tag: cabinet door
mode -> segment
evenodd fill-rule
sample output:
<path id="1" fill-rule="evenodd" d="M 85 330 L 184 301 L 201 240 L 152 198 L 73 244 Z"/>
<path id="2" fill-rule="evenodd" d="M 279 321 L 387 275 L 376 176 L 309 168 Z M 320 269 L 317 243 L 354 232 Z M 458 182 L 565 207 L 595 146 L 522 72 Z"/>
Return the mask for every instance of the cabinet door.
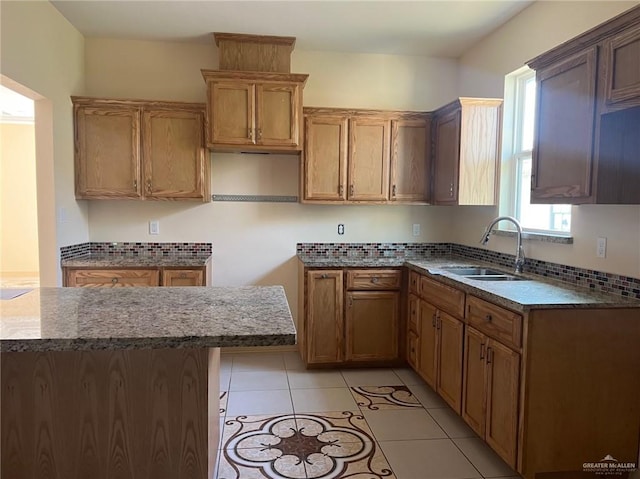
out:
<path id="1" fill-rule="evenodd" d="M 346 199 L 347 139 L 347 118 L 338 116 L 319 117 L 309 116 L 305 122 L 304 175 L 304 199 L 309 200 L 329 200 L 342 201 Z"/>
<path id="2" fill-rule="evenodd" d="M 162 285 L 165 286 L 175 287 L 180 286 L 204 286 L 204 270 L 168 270 L 164 269 L 162 275 Z"/>
<path id="3" fill-rule="evenodd" d="M 460 152 L 460 141 L 461 111 L 458 109 L 436 119 L 434 137 L 435 147 L 433 176 L 433 189 L 432 196 L 434 204 L 457 204 L 458 194 L 459 162 Z"/>
<path id="4" fill-rule="evenodd" d="M 392 121 L 392 146 L 390 163 L 391 185 L 391 192 L 390 199 L 393 201 L 428 202 L 428 178 L 429 154 L 427 146 L 430 142 L 430 120 L 402 120 Z"/>
<path id="5" fill-rule="evenodd" d="M 66 286 L 75 287 L 131 287 L 129 286 L 148 287 L 159 286 L 159 270 L 68 270 L 66 277 Z"/>
<path id="6" fill-rule="evenodd" d="M 516 462 L 518 419 L 519 380 L 520 372 L 520 355 L 501 344 L 490 339 L 487 344 L 487 367 L 488 373 L 487 382 L 486 423 L 485 440 L 510 466 L 515 468 Z"/>
<path id="7" fill-rule="evenodd" d="M 595 110 L 597 49 L 593 47 L 585 52 L 547 68 L 537 72 L 537 102 L 532 171 L 531 203 L 583 203 L 591 201 L 591 175 L 592 171 Z"/>
<path id="8" fill-rule="evenodd" d="M 383 201 L 389 198 L 389 183 L 390 121 L 374 119 L 351 119 L 349 126 L 350 135 L 349 144 L 349 157 L 348 178 L 349 184 L 348 199 L 356 201 Z"/>
<path id="9" fill-rule="evenodd" d="M 346 360 L 351 361 L 366 360 L 392 360 L 398 358 L 399 299 L 400 292 L 362 291 L 347 292 L 346 327 Z"/>
<path id="10" fill-rule="evenodd" d="M 438 360 L 437 383 L 437 390 L 441 397 L 459 414 L 461 413 L 462 389 L 462 369 L 464 332 L 463 323 L 457 319 L 443 312 L 439 312 L 437 325 L 438 333 Z"/>
<path id="11" fill-rule="evenodd" d="M 462 416 L 467 423 L 480 437 L 484 438 L 485 430 L 485 411 L 486 367 L 485 368 L 486 357 L 487 337 L 468 326 L 465 331 L 464 352 L 463 379 Z"/>
<path id="12" fill-rule="evenodd" d="M 144 110 L 143 115 L 143 159 L 145 196 L 149 198 L 168 199 L 199 199 L 208 200 L 208 165 L 205 161 L 204 148 L 204 112 L 176 110 Z"/>
<path id="13" fill-rule="evenodd" d="M 420 326 L 418 368 L 418 372 L 423 379 L 435 390 L 437 386 L 437 380 L 436 376 L 437 368 L 437 351 L 436 308 L 427 302 L 421 300 L 419 317 L 420 319 Z"/>
<path id="14" fill-rule="evenodd" d="M 140 108 L 123 106 L 120 107 L 80 106 L 75 108 L 75 171 L 76 199 L 106 198 L 137 198 L 141 197 L 140 172 Z"/>
<path id="15" fill-rule="evenodd" d="M 209 90 L 210 129 L 208 144 L 251 145 L 255 143 L 254 129 L 255 87 L 253 83 L 249 82 L 235 81 L 237 82 L 213 82 L 209 84 Z"/>
<path id="16" fill-rule="evenodd" d="M 640 26 L 637 26 L 606 41 L 604 47 L 606 80 L 605 78 L 606 98 L 607 102 L 611 104 L 632 100 L 640 100 Z"/>
<path id="17" fill-rule="evenodd" d="M 277 146 L 290 146 L 294 147 L 300 144 L 300 134 L 301 108 L 299 89 L 299 84 L 266 84 L 258 83 L 256 87 L 256 143 L 260 145 Z"/>
<path id="18" fill-rule="evenodd" d="M 343 271 L 328 270 L 326 271 L 310 271 L 307 275 L 307 317 L 306 334 L 308 363 L 326 363 L 339 362 L 343 360 L 343 342 L 344 332 L 343 309 Z"/>

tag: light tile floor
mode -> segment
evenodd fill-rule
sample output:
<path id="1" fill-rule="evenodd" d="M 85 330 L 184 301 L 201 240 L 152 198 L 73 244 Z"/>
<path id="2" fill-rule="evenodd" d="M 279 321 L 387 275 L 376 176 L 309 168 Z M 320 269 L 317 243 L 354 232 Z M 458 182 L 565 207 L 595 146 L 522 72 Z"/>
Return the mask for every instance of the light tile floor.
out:
<path id="1" fill-rule="evenodd" d="M 297 353 L 223 353 L 221 360 L 221 435 L 217 479 L 337 479 L 349 477 L 372 479 L 446 479 L 517 478 L 516 474 L 410 369 L 391 369 L 307 371 Z"/>

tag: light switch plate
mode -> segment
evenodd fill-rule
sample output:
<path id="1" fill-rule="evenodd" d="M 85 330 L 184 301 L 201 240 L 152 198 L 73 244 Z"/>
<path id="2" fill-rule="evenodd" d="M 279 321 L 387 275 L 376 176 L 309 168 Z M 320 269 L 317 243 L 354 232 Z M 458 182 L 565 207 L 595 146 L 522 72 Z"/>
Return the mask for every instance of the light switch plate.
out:
<path id="1" fill-rule="evenodd" d="M 421 232 L 421 225 L 419 224 L 413 224 L 413 236 L 420 236 Z"/>

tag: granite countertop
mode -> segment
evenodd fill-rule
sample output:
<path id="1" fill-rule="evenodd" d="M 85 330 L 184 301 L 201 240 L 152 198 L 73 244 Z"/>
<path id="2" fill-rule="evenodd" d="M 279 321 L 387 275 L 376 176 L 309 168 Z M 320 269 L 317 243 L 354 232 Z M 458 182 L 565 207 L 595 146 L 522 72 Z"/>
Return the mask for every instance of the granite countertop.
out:
<path id="1" fill-rule="evenodd" d="M 523 280 L 515 281 L 479 281 L 444 271 L 440 268 L 453 267 L 486 267 L 513 275 L 513 270 L 502 266 L 480 261 L 455 257 L 403 258 L 372 258 L 338 257 L 334 258 L 306 256 L 299 255 L 298 257 L 306 267 L 389 267 L 404 266 L 451 286 L 478 297 L 513 310 L 523 312 L 533 309 L 578 308 L 640 308 L 640 300 L 625 298 L 615 295 L 596 292 L 567 283 L 532 274 L 517 275 Z"/>
<path id="2" fill-rule="evenodd" d="M 169 267 L 196 267 L 205 266 L 212 256 L 191 256 L 187 255 L 181 256 L 177 255 L 173 256 L 138 256 L 116 255 L 90 255 L 79 257 L 61 260 L 61 266 L 65 267 L 92 268 L 116 268 L 131 267 L 146 268 Z"/>
<path id="3" fill-rule="evenodd" d="M 253 286 L 247 287 L 99 288 L 41 288 L 11 300 L 2 301 L 0 311 L 0 351 L 35 351 L 187 347 L 191 348 L 290 345 L 295 344 L 296 332 L 284 290 L 281 286 Z"/>

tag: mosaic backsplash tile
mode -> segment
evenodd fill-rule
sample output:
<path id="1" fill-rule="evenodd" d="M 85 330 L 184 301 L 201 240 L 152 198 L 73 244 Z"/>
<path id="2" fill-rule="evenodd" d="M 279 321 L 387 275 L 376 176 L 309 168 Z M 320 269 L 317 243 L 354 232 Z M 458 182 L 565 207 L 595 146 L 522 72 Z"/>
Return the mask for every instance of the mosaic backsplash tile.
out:
<path id="1" fill-rule="evenodd" d="M 149 257 L 158 256 L 210 256 L 212 253 L 212 243 L 157 243 L 135 242 L 88 242 L 80 244 L 68 246 L 60 248 L 61 259 L 77 258 L 90 255 L 107 256 L 145 256 Z"/>
<path id="2" fill-rule="evenodd" d="M 308 256 L 337 257 L 341 256 L 371 258 L 380 257 L 390 257 L 413 258 L 454 255 L 454 256 L 488 262 L 506 267 L 513 267 L 515 259 L 514 255 L 505 254 L 481 248 L 451 243 L 298 243 L 297 248 L 297 254 Z M 527 258 L 524 270 L 528 272 L 593 290 L 619 296 L 640 299 L 640 278 L 624 276 L 576 267 Z"/>

